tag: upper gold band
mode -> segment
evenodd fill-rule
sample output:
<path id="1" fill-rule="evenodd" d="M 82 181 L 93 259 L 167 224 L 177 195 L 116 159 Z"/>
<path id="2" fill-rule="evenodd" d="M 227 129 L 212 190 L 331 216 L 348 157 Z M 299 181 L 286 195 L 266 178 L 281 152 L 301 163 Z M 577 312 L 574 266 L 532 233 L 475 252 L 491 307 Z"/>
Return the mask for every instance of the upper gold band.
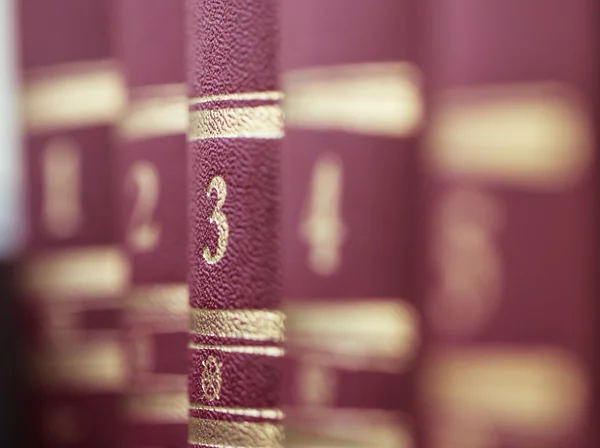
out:
<path id="1" fill-rule="evenodd" d="M 217 345 L 208 345 L 191 343 L 187 346 L 193 350 L 215 350 L 225 352 L 247 354 L 263 356 L 280 357 L 285 354 L 285 350 L 281 347 L 269 346 L 239 346 Z"/>
<path id="2" fill-rule="evenodd" d="M 251 101 L 255 100 L 264 101 L 279 101 L 284 97 L 281 91 L 263 91 L 261 92 L 247 92 L 226 94 L 214 95 L 190 99 L 188 104 L 191 106 L 208 103 L 208 102 L 227 101 Z"/>
<path id="3" fill-rule="evenodd" d="M 190 403 L 190 409 L 216 412 L 226 414 L 258 418 L 278 420 L 282 420 L 284 416 L 283 412 L 278 409 L 250 408 L 233 408 L 213 406 L 208 406 L 197 403 Z"/>
<path id="4" fill-rule="evenodd" d="M 190 111 L 190 126 L 189 141 L 214 138 L 243 138 L 266 139 L 277 139 L 283 137 L 283 114 L 280 106 L 271 104 L 252 107 L 229 108 L 205 110 L 196 110 Z"/>
<path id="5" fill-rule="evenodd" d="M 282 312 L 265 310 L 223 310 L 201 309 L 191 308 L 190 313 L 190 332 L 194 334 L 227 338 L 235 338 L 253 340 L 278 342 L 284 340 L 284 328 L 285 316 Z"/>
<path id="6" fill-rule="evenodd" d="M 125 107 L 127 95 L 122 76 L 115 61 L 109 60 L 100 60 L 58 65 L 49 67 L 26 73 L 22 102 L 23 102 L 24 123 L 28 131 L 34 132 L 85 126 L 109 124 L 116 122 Z"/>
<path id="7" fill-rule="evenodd" d="M 206 445 L 214 447 L 221 447 L 240 448 L 244 447 L 263 448 L 274 448 L 281 447 L 284 439 L 284 430 L 282 425 L 270 423 L 240 422 L 234 422 L 196 418 L 190 418 L 189 425 L 189 443 L 193 444 Z"/>

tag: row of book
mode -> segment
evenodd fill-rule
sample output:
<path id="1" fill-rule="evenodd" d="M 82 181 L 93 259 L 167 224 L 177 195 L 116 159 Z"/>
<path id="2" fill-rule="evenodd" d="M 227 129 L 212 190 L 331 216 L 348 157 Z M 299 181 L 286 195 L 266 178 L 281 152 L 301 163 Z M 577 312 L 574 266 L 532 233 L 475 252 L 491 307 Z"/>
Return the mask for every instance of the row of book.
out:
<path id="1" fill-rule="evenodd" d="M 5 36 L 16 44 L 1 47 L 4 87 L 19 84 L 19 100 L 4 106 L 6 158 L 2 159 L 1 242 L 18 262 L 18 288 L 4 294 L 2 402 L 15 441 L 1 446 L 104 448 L 256 447 L 501 448 L 592 448 L 600 446 L 600 383 L 598 251 L 598 156 L 600 4 L 590 0 L 15 0 L 5 15 Z"/>

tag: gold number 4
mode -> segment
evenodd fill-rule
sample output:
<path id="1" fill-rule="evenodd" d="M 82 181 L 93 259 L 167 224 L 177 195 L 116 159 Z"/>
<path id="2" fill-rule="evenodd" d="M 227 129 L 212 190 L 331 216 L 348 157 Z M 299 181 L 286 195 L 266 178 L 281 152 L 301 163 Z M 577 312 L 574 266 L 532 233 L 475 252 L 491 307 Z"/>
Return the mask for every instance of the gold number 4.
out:
<path id="1" fill-rule="evenodd" d="M 340 157 L 331 153 L 325 153 L 318 158 L 313 171 L 306 215 L 300 226 L 300 234 L 309 246 L 309 266 L 317 275 L 326 276 L 333 274 L 339 267 L 341 263 L 340 249 L 345 239 L 346 228 L 341 218 L 341 205 L 343 174 L 343 167 Z"/>
<path id="2" fill-rule="evenodd" d="M 147 252 L 153 250 L 159 243 L 161 232 L 160 224 L 154 222 L 153 216 L 158 202 L 160 189 L 159 178 L 156 168 L 149 161 L 138 161 L 131 168 L 127 176 L 126 180 L 129 184 L 133 184 L 137 191 L 137 195 L 132 212 L 127 240 L 130 246 L 137 252 Z"/>
<path id="3" fill-rule="evenodd" d="M 226 183 L 223 177 L 219 176 L 215 176 L 211 181 L 207 190 L 207 196 L 210 197 L 212 190 L 215 190 L 217 194 L 217 204 L 210 218 L 210 222 L 217 225 L 218 235 L 217 247 L 215 253 L 211 254 L 210 249 L 206 246 L 203 248 L 203 253 L 204 258 L 208 264 L 215 264 L 222 259 L 226 251 L 228 245 L 229 229 L 227 218 L 223 211 L 221 210 L 225 202 L 227 191 Z"/>
<path id="4" fill-rule="evenodd" d="M 45 148 L 42 155 L 43 199 L 43 223 L 48 233 L 55 238 L 66 238 L 71 237 L 79 231 L 83 220 L 83 214 L 81 208 L 80 188 L 81 166 L 81 153 L 74 140 L 63 138 L 57 138 L 50 141 Z"/>

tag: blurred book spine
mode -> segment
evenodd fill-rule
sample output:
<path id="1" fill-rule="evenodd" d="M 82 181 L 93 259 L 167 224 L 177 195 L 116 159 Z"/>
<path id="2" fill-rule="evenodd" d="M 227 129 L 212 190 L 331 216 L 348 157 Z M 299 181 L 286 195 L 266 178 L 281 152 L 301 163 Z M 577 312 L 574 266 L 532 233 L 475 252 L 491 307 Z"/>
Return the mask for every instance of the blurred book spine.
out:
<path id="1" fill-rule="evenodd" d="M 124 104 L 124 92 L 120 74 L 111 51 L 109 3 L 101 0 L 19 0 L 17 4 L 22 92 L 23 132 L 27 212 L 27 231 L 25 261 L 21 275 L 28 311 L 27 331 L 30 362 L 31 398 L 28 404 L 31 415 L 27 420 L 29 432 L 36 438 L 35 446 L 52 447 L 86 447 L 117 446 L 120 439 L 119 403 L 125 380 L 125 359 L 120 335 L 121 295 L 127 283 L 127 263 L 117 245 L 112 187 L 114 183 L 112 131 Z"/>
<path id="2" fill-rule="evenodd" d="M 129 375 L 124 403 L 125 443 L 126 448 L 144 448 L 150 446 L 180 448 L 187 446 L 188 416 L 187 378 L 187 349 L 189 309 L 187 279 L 187 230 L 186 137 L 188 118 L 184 61 L 184 0 L 117 0 L 115 4 L 115 22 L 116 52 L 124 74 L 128 95 L 128 102 L 117 131 L 118 149 L 116 156 L 119 235 L 131 269 L 130 286 L 124 302 L 124 336 L 127 352 Z"/>
<path id="3" fill-rule="evenodd" d="M 445 0 L 431 2 L 431 119 L 423 155 L 426 162 L 429 200 L 428 249 L 430 288 L 427 294 L 427 316 L 435 350 L 423 383 L 429 409 L 430 443 L 431 448 L 598 447 L 597 413 L 598 349 L 598 187 L 597 183 L 598 63 L 598 36 L 600 17 L 597 3 L 581 0 L 545 0 L 488 2 Z"/>
<path id="4" fill-rule="evenodd" d="M 286 355 L 284 362 L 284 398 L 286 418 L 286 444 L 291 447 L 348 446 L 419 447 L 419 420 L 415 388 L 421 349 L 421 306 L 416 299 L 415 269 L 416 203 L 416 151 L 423 119 L 422 74 L 419 61 L 417 26 L 419 18 L 418 2 L 407 0 L 371 0 L 367 2 L 348 2 L 344 0 L 287 0 L 281 2 L 282 44 L 282 72 L 286 126 L 282 152 L 284 305 L 287 318 Z"/>
<path id="5" fill-rule="evenodd" d="M 188 84 L 190 124 L 188 137 L 190 222 L 189 279 L 191 309 L 189 354 L 190 446 L 280 446 L 283 440 L 282 414 L 279 408 L 280 373 L 277 360 L 282 356 L 283 316 L 279 310 L 281 294 L 279 247 L 279 146 L 283 130 L 277 76 L 278 27 L 277 0 L 237 0 L 233 2 L 214 0 L 188 0 Z"/>

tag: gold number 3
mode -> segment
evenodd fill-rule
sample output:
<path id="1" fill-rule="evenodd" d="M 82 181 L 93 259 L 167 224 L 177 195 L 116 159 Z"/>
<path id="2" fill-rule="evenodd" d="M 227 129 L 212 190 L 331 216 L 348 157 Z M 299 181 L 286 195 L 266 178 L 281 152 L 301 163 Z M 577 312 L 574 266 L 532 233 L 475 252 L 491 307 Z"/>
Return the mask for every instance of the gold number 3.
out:
<path id="1" fill-rule="evenodd" d="M 214 256 L 209 249 L 206 245 L 203 250 L 203 254 L 204 258 L 208 264 L 215 264 L 223 258 L 228 245 L 229 229 L 228 222 L 225 214 L 221 209 L 225 202 L 227 191 L 225 180 L 220 176 L 215 176 L 211 181 L 207 190 L 207 196 L 210 197 L 212 190 L 216 190 L 217 196 L 217 204 L 210 218 L 210 222 L 217 225 L 218 237 L 217 247 Z"/>

